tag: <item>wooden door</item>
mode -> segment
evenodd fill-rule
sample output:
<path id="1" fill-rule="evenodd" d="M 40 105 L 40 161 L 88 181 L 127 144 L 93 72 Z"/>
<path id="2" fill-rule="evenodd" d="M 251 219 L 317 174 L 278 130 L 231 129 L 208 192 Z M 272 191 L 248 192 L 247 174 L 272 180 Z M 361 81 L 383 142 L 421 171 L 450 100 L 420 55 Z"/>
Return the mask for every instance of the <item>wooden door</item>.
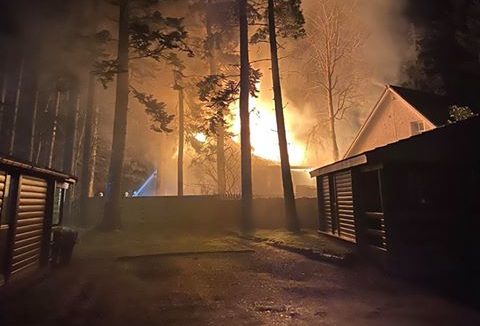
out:
<path id="1" fill-rule="evenodd" d="M 319 177 L 317 185 L 319 190 L 319 204 L 321 216 L 320 224 L 323 226 L 323 231 L 352 242 L 356 242 L 356 223 L 354 213 L 354 204 L 352 180 L 352 176 L 351 171 L 344 171 Z"/>
<path id="2" fill-rule="evenodd" d="M 337 226 L 338 231 L 337 232 L 340 237 L 346 240 L 354 242 L 356 241 L 356 232 L 353 200 L 352 174 L 350 170 L 340 172 L 333 175 L 334 194 L 335 204 L 334 210 L 335 216 L 335 223 Z"/>

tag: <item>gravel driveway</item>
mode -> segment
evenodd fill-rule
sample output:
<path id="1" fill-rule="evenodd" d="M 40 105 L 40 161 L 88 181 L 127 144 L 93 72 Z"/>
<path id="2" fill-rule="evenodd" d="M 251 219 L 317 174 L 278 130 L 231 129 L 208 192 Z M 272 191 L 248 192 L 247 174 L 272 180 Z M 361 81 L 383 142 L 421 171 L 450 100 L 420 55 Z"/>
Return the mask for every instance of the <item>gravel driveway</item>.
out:
<path id="1" fill-rule="evenodd" d="M 398 280 L 392 279 L 367 266 L 341 267 L 310 260 L 305 257 L 261 244 L 255 244 L 229 237 L 191 237 L 171 236 L 162 252 L 171 254 L 118 260 L 119 252 L 106 254 L 105 242 L 101 256 L 94 248 L 99 242 L 85 241 L 79 246 L 74 262 L 67 268 L 56 270 L 45 280 L 0 307 L 0 325 L 130 325 L 330 325 L 480 325 L 480 313 L 474 310 Z M 156 243 L 155 251 L 161 250 L 161 243 Z M 129 245 L 129 255 L 135 250 Z"/>

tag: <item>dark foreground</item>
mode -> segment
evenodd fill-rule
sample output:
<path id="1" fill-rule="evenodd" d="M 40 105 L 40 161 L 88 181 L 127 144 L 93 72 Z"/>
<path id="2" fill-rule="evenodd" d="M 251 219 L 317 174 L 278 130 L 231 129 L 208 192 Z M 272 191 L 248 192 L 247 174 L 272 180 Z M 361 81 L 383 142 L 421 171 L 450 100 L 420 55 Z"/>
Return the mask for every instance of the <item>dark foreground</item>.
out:
<path id="1" fill-rule="evenodd" d="M 0 325 L 210 325 L 480 325 L 480 313 L 436 295 L 384 276 L 369 267 L 355 266 L 351 268 L 339 267 L 315 261 L 261 244 L 253 244 L 228 237 L 219 238 L 164 236 L 160 242 L 157 238 L 151 246 L 145 244 L 145 238 L 127 237 L 119 233 L 99 240 L 97 236 L 84 238 L 74 261 L 69 267 L 57 270 L 32 289 L 22 293 L 0 307 Z M 206 251 L 212 253 L 171 255 L 153 257 L 116 260 L 120 256 L 141 254 L 190 252 Z"/>

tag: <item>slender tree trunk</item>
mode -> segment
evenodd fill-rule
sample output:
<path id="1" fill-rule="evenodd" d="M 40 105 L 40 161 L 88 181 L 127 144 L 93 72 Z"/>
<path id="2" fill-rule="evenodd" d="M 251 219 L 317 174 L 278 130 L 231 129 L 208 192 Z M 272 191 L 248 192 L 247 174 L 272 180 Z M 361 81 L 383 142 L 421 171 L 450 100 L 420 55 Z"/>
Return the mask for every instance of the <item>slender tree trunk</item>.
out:
<path id="1" fill-rule="evenodd" d="M 332 80 L 329 76 L 328 81 L 328 88 L 327 92 L 328 100 L 329 124 L 329 129 L 331 141 L 332 149 L 333 159 L 335 162 L 339 160 L 339 150 L 337 140 L 335 124 L 335 116 L 333 98 Z M 329 75 L 330 76 L 330 72 Z"/>
<path id="2" fill-rule="evenodd" d="M 4 116 L 6 105 L 6 97 L 8 82 L 8 76 L 7 67 L 8 63 L 6 61 L 5 65 L 5 69 L 3 72 L 2 81 L 2 85 L 0 95 L 0 131 L 2 130 L 3 124 Z"/>
<path id="3" fill-rule="evenodd" d="M 94 157 L 95 145 L 94 141 L 96 113 L 95 108 L 96 82 L 94 73 L 89 73 L 86 109 L 85 122 L 85 132 L 83 140 L 83 155 L 81 171 L 80 196 L 78 223 L 80 227 L 85 227 L 87 223 L 87 200 L 92 195 L 89 188 L 92 182 L 91 179 L 94 174 Z"/>
<path id="4" fill-rule="evenodd" d="M 80 96 L 77 102 L 77 105 L 75 115 L 75 128 L 77 131 L 75 136 L 74 145 L 73 173 L 75 175 L 79 175 L 78 166 L 79 168 L 80 157 L 83 155 L 82 148 L 84 140 L 85 130 L 85 121 L 81 119 Z"/>
<path id="5" fill-rule="evenodd" d="M 64 148 L 63 171 L 69 174 L 73 174 L 74 169 L 75 155 L 75 142 L 78 131 L 77 130 L 76 118 L 79 105 L 79 96 L 78 91 L 75 87 L 71 90 L 69 94 L 69 98 L 68 102 L 66 106 L 67 111 L 65 128 L 66 132 L 66 137 L 65 141 Z M 72 207 L 73 193 L 72 191 L 68 191 L 65 196 L 64 213 L 66 221 L 71 222 L 72 220 Z"/>
<path id="6" fill-rule="evenodd" d="M 31 134 L 29 147 L 29 161 L 32 162 L 34 158 L 34 153 L 36 134 L 36 128 L 38 111 L 39 93 L 38 89 L 35 91 L 34 100 L 34 104 L 32 117 L 31 124 Z"/>
<path id="7" fill-rule="evenodd" d="M 97 155 L 98 141 L 98 106 L 95 106 L 95 115 L 92 134 L 92 138 L 93 142 L 91 148 L 91 154 L 90 159 L 88 163 L 90 165 L 87 179 L 88 185 L 88 192 L 87 197 L 93 197 L 94 193 L 94 185 L 96 166 Z"/>
<path id="8" fill-rule="evenodd" d="M 329 127 L 331 140 L 332 144 L 332 148 L 333 158 L 335 162 L 339 160 L 340 158 L 338 145 L 337 141 L 336 128 L 335 123 L 335 119 L 334 117 L 329 119 Z"/>
<path id="9" fill-rule="evenodd" d="M 269 39 L 271 56 L 273 88 L 274 96 L 275 108 L 281 163 L 281 167 L 283 186 L 284 200 L 287 229 L 293 232 L 300 232 L 300 224 L 298 218 L 295 199 L 289 158 L 283 107 L 282 91 L 281 86 L 276 35 L 275 13 L 274 0 L 268 0 Z"/>
<path id="10" fill-rule="evenodd" d="M 242 222 L 241 224 L 242 232 L 247 233 L 251 232 L 253 228 L 253 202 L 252 179 L 251 152 L 250 128 L 249 105 L 249 77 L 250 73 L 249 52 L 249 39 L 248 30 L 247 7 L 247 0 L 238 0 L 239 8 L 240 42 L 240 58 L 241 62 L 240 73 L 240 108 L 241 130 L 241 166 L 242 188 Z"/>
<path id="11" fill-rule="evenodd" d="M 219 196 L 224 197 L 226 194 L 226 171 L 225 148 L 225 125 L 219 125 L 217 129 L 217 139 L 216 150 L 217 164 L 216 168 L 217 172 L 217 183 L 218 189 L 217 189 Z"/>
<path id="12" fill-rule="evenodd" d="M 178 116 L 179 114 L 179 136 L 177 168 L 177 188 L 178 196 L 183 196 L 184 192 L 184 173 L 183 169 L 184 163 L 184 146 L 185 138 L 184 105 L 184 91 L 182 85 L 179 85 L 178 93 L 179 109 Z"/>
<path id="13" fill-rule="evenodd" d="M 63 169 L 64 172 L 71 174 L 73 173 L 74 162 L 75 146 L 75 142 L 78 131 L 77 132 L 76 119 L 76 113 L 79 103 L 79 96 L 76 90 L 70 91 L 68 103 L 66 107 L 67 110 L 65 128 L 66 132 L 66 136 L 64 152 Z"/>
<path id="14" fill-rule="evenodd" d="M 14 146 L 16 135 L 16 127 L 18 116 L 19 107 L 21 94 L 22 92 L 22 88 L 24 73 L 24 66 L 25 60 L 23 56 L 21 61 L 17 86 L 15 98 L 14 110 L 13 115 L 12 128 L 10 137 L 9 150 L 9 155 L 12 155 L 14 150 Z"/>
<path id="15" fill-rule="evenodd" d="M 120 207 L 122 196 L 122 178 L 126 140 L 128 108 L 129 86 L 129 25 L 128 0 L 119 0 L 120 9 L 119 12 L 118 57 L 119 71 L 117 75 L 115 115 L 114 120 L 113 139 L 108 182 L 106 201 L 103 219 L 98 227 L 105 231 L 117 229 L 121 227 L 121 211 Z"/>
<path id="16" fill-rule="evenodd" d="M 155 192 L 156 196 L 162 196 L 164 195 L 163 182 L 162 177 L 163 179 L 162 168 L 163 160 L 163 156 L 161 152 L 158 158 L 157 165 L 155 180 Z M 160 140 L 160 144 L 162 145 L 163 141 L 163 137 L 161 136 Z M 163 149 L 164 146 L 159 146 Z"/>
<path id="17" fill-rule="evenodd" d="M 38 143 L 34 161 L 37 166 L 42 158 L 46 158 L 42 156 L 42 151 L 44 151 L 46 146 L 47 140 L 47 136 L 39 132 L 38 137 Z M 49 111 L 50 103 L 52 99 L 52 92 L 51 94 L 50 92 L 46 98 L 45 106 L 42 112 L 43 112 L 44 115 L 47 115 Z"/>
<path id="18" fill-rule="evenodd" d="M 37 152 L 36 151 L 35 161 L 34 161 L 37 166 L 39 164 L 40 156 L 42 151 L 43 145 L 43 141 L 41 138 L 38 143 Z"/>
<path id="19" fill-rule="evenodd" d="M 217 182 L 218 194 L 222 197 L 226 195 L 226 171 L 225 148 L 225 126 L 220 124 L 217 128 L 217 132 L 216 153 L 216 159 Z M 214 55 L 215 45 L 212 39 L 212 30 L 211 23 L 209 17 L 210 10 L 212 5 L 210 0 L 208 0 L 207 3 L 206 20 L 207 38 L 210 40 L 208 52 L 209 52 L 208 57 L 210 75 L 217 75 L 217 68 Z"/>
<path id="20" fill-rule="evenodd" d="M 55 99 L 55 103 L 54 114 L 51 133 L 50 144 L 49 152 L 48 157 L 48 167 L 51 168 L 53 164 L 54 149 L 55 147 L 57 133 L 58 117 L 60 104 L 60 100 L 61 96 L 60 91 L 57 91 L 56 94 Z"/>
<path id="21" fill-rule="evenodd" d="M 95 101 L 96 95 L 96 85 L 95 74 L 89 69 L 88 83 L 86 105 L 86 111 L 84 125 L 83 150 L 82 155 L 82 162 L 80 174 L 81 175 L 80 190 L 78 224 L 84 228 L 87 224 L 87 202 L 89 197 L 93 196 L 93 179 L 95 174 L 96 146 L 96 132 L 98 115 L 97 108 Z M 91 0 L 91 14 L 92 20 L 90 33 L 94 34 L 97 30 L 98 14 L 98 0 Z M 90 58 L 92 67 L 96 58 Z"/>
<path id="22" fill-rule="evenodd" d="M 81 118 L 80 96 L 78 96 L 77 101 L 75 113 L 75 128 L 76 132 L 74 142 L 73 166 L 72 171 L 72 175 L 79 175 L 79 164 L 81 155 L 83 154 L 81 149 L 83 144 L 84 132 L 85 134 L 84 122 Z M 70 190 L 71 196 L 73 202 L 79 203 L 80 188 L 74 187 Z M 77 219 L 71 218 L 71 222 L 75 224 L 78 220 L 79 207 L 77 206 L 76 215 Z"/>

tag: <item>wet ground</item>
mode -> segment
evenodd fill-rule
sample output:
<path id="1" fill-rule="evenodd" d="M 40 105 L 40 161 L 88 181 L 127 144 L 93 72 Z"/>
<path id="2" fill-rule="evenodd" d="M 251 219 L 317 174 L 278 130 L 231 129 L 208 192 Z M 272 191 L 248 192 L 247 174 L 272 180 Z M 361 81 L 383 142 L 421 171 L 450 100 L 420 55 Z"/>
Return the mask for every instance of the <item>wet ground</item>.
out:
<path id="1" fill-rule="evenodd" d="M 117 241 L 111 239 L 103 244 L 103 250 L 97 250 L 98 240 L 86 238 L 78 249 L 75 259 L 67 268 L 56 270 L 34 288 L 22 293 L 0 307 L 0 325 L 194 325 L 480 325 L 480 313 L 474 310 L 398 280 L 392 279 L 367 266 L 340 267 L 307 259 L 301 256 L 261 244 L 255 244 L 229 237 L 209 238 L 171 236 L 162 250 L 160 241 L 149 253 L 144 246 L 141 254 L 163 253 L 165 255 L 117 259 L 121 256 L 131 256 L 136 251 L 129 243 L 127 251 L 122 251 Z M 118 249 L 110 252 L 106 248 L 109 242 Z"/>

